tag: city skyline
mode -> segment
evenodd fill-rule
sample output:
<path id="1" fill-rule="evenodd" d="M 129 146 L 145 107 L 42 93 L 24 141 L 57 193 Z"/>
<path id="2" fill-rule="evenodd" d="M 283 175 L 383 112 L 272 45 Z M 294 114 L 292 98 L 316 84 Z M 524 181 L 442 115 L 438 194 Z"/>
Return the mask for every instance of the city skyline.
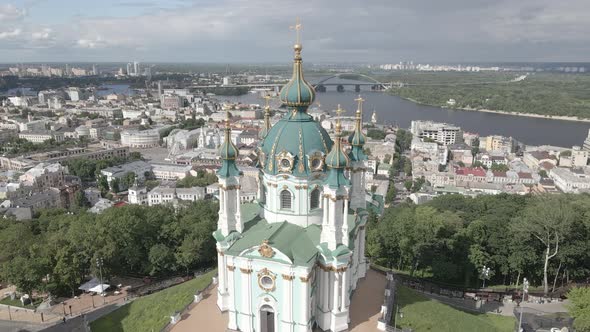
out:
<path id="1" fill-rule="evenodd" d="M 245 63 L 278 62 L 288 56 L 286 45 L 292 44 L 295 37 L 285 38 L 296 16 L 304 17 L 302 33 L 306 48 L 306 60 L 310 62 L 390 62 L 404 59 L 422 62 L 589 62 L 590 38 L 583 33 L 590 21 L 590 5 L 581 0 L 570 0 L 560 3 L 527 0 L 514 3 L 507 1 L 477 1 L 455 0 L 442 3 L 431 1 L 391 1 L 373 0 L 366 3 L 325 1 L 306 4 L 286 0 L 279 6 L 267 0 L 194 1 L 141 1 L 86 3 L 82 6 L 72 0 L 44 1 L 25 1 L 16 0 L 0 5 L 0 62 L 117 62 L 132 59 L 149 62 L 212 62 Z"/>

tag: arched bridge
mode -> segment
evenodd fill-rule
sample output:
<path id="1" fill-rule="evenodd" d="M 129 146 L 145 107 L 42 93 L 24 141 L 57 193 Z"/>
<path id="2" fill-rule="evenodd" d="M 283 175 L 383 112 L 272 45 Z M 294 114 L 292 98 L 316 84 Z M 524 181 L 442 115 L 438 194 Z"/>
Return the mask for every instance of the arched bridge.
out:
<path id="1" fill-rule="evenodd" d="M 377 80 L 369 76 L 362 74 L 339 73 L 322 79 L 314 84 L 313 85 L 317 92 L 326 92 L 326 86 L 337 86 L 337 91 L 341 92 L 344 91 L 344 86 L 355 86 L 355 91 L 359 92 L 361 86 L 370 86 L 372 90 L 386 90 L 391 88 L 391 83 L 384 83 Z M 363 81 L 369 81 L 367 82 L 329 82 L 331 79 L 341 79 Z"/>

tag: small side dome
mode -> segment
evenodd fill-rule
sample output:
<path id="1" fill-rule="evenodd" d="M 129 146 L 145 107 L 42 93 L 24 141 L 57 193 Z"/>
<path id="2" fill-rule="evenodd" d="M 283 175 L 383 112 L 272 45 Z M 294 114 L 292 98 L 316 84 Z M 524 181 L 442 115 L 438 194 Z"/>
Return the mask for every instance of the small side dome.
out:
<path id="1" fill-rule="evenodd" d="M 348 167 L 350 161 L 348 156 L 344 152 L 341 147 L 340 141 L 340 137 L 336 137 L 335 144 L 331 151 L 326 157 L 326 163 L 327 167 L 334 169 L 340 169 Z"/>

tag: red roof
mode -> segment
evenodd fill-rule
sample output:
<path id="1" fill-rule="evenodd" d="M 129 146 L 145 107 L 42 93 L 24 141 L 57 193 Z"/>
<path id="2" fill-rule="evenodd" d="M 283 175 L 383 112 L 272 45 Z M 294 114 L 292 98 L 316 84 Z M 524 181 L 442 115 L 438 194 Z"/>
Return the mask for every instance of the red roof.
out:
<path id="1" fill-rule="evenodd" d="M 464 167 L 463 168 L 459 168 L 456 170 L 456 174 L 459 175 L 470 175 L 480 177 L 484 177 L 486 176 L 486 172 L 483 168 L 479 167 L 474 168 Z"/>
<path id="2" fill-rule="evenodd" d="M 116 203 L 112 206 L 116 207 L 120 207 L 128 205 L 127 204 L 127 202 L 121 201 Z"/>
<path id="3" fill-rule="evenodd" d="M 496 177 L 506 177 L 507 173 L 506 172 L 498 171 L 492 171 L 493 175 Z"/>
<path id="4" fill-rule="evenodd" d="M 532 179 L 532 175 L 531 173 L 527 173 L 519 172 L 518 174 L 519 178 Z"/>

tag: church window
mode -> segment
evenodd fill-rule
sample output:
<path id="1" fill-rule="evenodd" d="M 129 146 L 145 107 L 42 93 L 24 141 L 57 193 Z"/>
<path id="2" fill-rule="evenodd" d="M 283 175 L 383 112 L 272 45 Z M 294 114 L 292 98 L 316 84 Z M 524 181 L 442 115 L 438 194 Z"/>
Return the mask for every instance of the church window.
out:
<path id="1" fill-rule="evenodd" d="M 283 190 L 280 195 L 280 208 L 283 209 L 290 210 L 292 206 L 292 199 L 290 191 L 286 190 Z"/>
<path id="2" fill-rule="evenodd" d="M 320 193 L 319 189 L 315 189 L 311 192 L 310 203 L 310 207 L 311 209 L 315 209 L 319 208 L 320 202 Z"/>

